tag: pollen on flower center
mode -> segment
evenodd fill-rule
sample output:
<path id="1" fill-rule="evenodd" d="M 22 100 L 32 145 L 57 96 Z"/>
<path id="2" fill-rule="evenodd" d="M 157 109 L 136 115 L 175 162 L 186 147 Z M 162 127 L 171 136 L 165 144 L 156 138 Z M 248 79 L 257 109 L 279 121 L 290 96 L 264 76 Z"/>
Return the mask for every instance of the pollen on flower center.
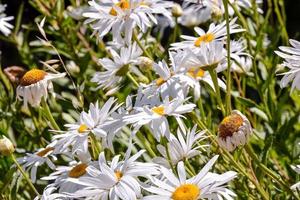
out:
<path id="1" fill-rule="evenodd" d="M 120 171 L 118 169 L 115 173 L 115 175 L 118 181 L 120 181 L 121 177 L 122 179 L 123 173 Z"/>
<path id="2" fill-rule="evenodd" d="M 126 10 L 130 8 L 130 4 L 128 0 L 121 0 L 121 1 L 115 4 L 115 6 L 116 6 L 122 9 L 122 10 Z M 113 8 L 112 7 L 109 13 L 110 15 L 117 16 L 117 11 Z"/>
<path id="3" fill-rule="evenodd" d="M 229 136 L 230 137 L 236 132 L 237 132 L 240 127 L 243 123 L 244 120 L 243 119 L 240 115 L 236 114 L 231 114 L 223 119 L 218 128 L 219 130 L 219 136 L 224 139 Z"/>
<path id="4" fill-rule="evenodd" d="M 192 68 L 188 70 L 187 74 L 192 77 L 195 78 L 200 78 L 204 76 L 205 71 L 201 69 Z"/>
<path id="5" fill-rule="evenodd" d="M 51 151 L 55 150 L 54 149 L 53 147 L 47 147 L 49 148 L 45 148 L 45 149 L 40 151 L 37 153 L 35 154 L 41 157 L 43 157 L 48 153 Z"/>
<path id="6" fill-rule="evenodd" d="M 206 34 L 201 36 L 197 38 L 197 39 L 194 44 L 196 47 L 200 47 L 201 43 L 203 42 L 208 43 L 214 40 L 215 38 L 214 34 L 210 33 L 208 33 Z"/>
<path id="7" fill-rule="evenodd" d="M 159 86 L 160 86 L 166 82 L 163 78 L 161 78 L 161 77 L 156 80 L 156 85 Z"/>
<path id="8" fill-rule="evenodd" d="M 164 115 L 165 114 L 165 110 L 163 106 L 159 106 L 157 107 L 153 107 L 152 110 L 153 112 L 159 115 Z"/>
<path id="9" fill-rule="evenodd" d="M 76 130 L 80 133 L 83 133 L 87 131 L 88 127 L 87 125 L 83 124 L 81 124 L 79 128 Z"/>
<path id="10" fill-rule="evenodd" d="M 88 166 L 88 165 L 84 163 L 80 163 L 82 164 L 79 164 L 72 168 L 69 173 L 69 177 L 73 178 L 77 178 L 85 174 L 86 173 L 86 169 Z"/>
<path id="11" fill-rule="evenodd" d="M 184 184 L 180 186 L 176 188 L 177 189 L 173 192 L 172 197 L 173 200 L 197 200 L 200 193 L 200 190 L 196 185 L 192 184 Z"/>
<path id="12" fill-rule="evenodd" d="M 26 86 L 37 83 L 39 81 L 43 80 L 47 73 L 45 71 L 37 69 L 33 69 L 25 73 L 21 79 L 20 80 L 20 85 L 22 86 Z"/>

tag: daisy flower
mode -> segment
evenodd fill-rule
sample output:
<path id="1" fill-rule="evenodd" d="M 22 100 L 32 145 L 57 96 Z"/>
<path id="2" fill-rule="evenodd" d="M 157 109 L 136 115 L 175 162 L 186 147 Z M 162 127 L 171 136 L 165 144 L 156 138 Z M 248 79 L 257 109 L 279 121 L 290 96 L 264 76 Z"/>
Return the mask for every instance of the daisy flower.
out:
<path id="1" fill-rule="evenodd" d="M 108 134 L 108 130 L 118 129 L 114 123 L 115 121 L 110 115 L 116 111 L 119 105 L 112 106 L 115 102 L 114 98 L 110 98 L 103 106 L 100 110 L 98 103 L 94 104 L 90 104 L 90 107 L 88 112 L 83 111 L 80 116 L 79 121 L 75 124 L 68 124 L 64 125 L 69 129 L 61 134 L 53 135 L 53 140 L 57 140 L 57 144 L 55 146 L 55 152 L 59 153 L 67 150 L 72 145 L 72 154 L 74 154 L 78 151 L 81 152 L 88 153 L 88 148 L 89 134 L 91 133 L 95 135 L 97 139 L 103 138 L 104 142 Z"/>
<path id="2" fill-rule="evenodd" d="M 156 199 L 165 200 L 184 200 L 213 199 L 233 199 L 236 195 L 231 190 L 227 189 L 225 184 L 227 183 L 236 177 L 236 172 L 230 171 L 223 174 L 210 173 L 209 171 L 219 156 L 214 156 L 201 170 L 197 175 L 188 179 L 186 173 L 183 162 L 179 162 L 177 166 L 178 177 L 171 171 L 167 168 L 161 167 L 161 171 L 163 175 L 164 179 L 160 180 L 155 177 L 150 178 L 153 185 L 144 186 L 143 188 L 154 195 L 145 196 L 142 200 L 152 200 Z"/>
<path id="3" fill-rule="evenodd" d="M 85 23 L 93 23 L 92 27 L 94 30 L 93 34 L 97 34 L 101 38 L 103 37 L 111 31 L 113 35 L 113 39 L 117 41 L 121 40 L 122 38 L 121 34 L 123 33 L 127 44 L 131 44 L 130 43 L 132 37 L 133 31 L 137 26 L 144 34 L 148 28 L 152 26 L 153 23 L 157 25 L 157 21 L 154 15 L 159 14 L 163 15 L 170 19 L 171 19 L 171 13 L 168 9 L 172 7 L 172 2 L 168 2 L 161 0 L 106 0 L 99 2 L 93 1 L 89 1 L 90 11 L 83 13 L 83 16 L 88 18 Z"/>
<path id="4" fill-rule="evenodd" d="M 4 13 L 6 6 L 6 4 L 0 4 L 0 31 L 6 36 L 8 36 L 11 32 L 11 28 L 12 30 L 14 26 L 7 22 L 12 20 L 15 18 L 12 16 L 7 17 L 5 13 Z"/>
<path id="5" fill-rule="evenodd" d="M 295 165 L 297 166 L 291 166 L 293 170 L 299 174 L 300 174 L 300 165 Z M 300 187 L 300 182 L 297 183 L 292 186 L 291 185 L 291 189 L 296 190 L 298 189 L 299 191 Z"/>
<path id="6" fill-rule="evenodd" d="M 87 175 L 87 170 L 86 172 L 87 167 L 93 164 L 90 160 L 86 162 L 80 162 L 72 161 L 69 166 L 60 166 L 56 167 L 55 172 L 51 173 L 49 176 L 41 178 L 41 180 L 42 180 L 54 181 L 51 185 L 57 189 L 60 194 L 65 193 L 72 193 L 78 191 L 78 190 L 83 188 L 83 186 L 75 183 L 74 183 L 68 179 L 73 178 L 73 179 L 77 178 L 82 177 Z M 89 157 L 89 154 L 85 156 Z"/>
<path id="7" fill-rule="evenodd" d="M 49 167 L 54 170 L 56 168 L 55 166 L 49 157 L 50 157 L 54 160 L 58 160 L 53 152 L 55 143 L 52 143 L 47 146 L 47 147 L 39 149 L 37 152 L 33 153 L 26 153 L 26 156 L 21 158 L 18 158 L 17 160 L 20 165 L 26 170 L 30 170 L 30 177 L 33 183 L 34 182 L 36 181 L 36 178 L 37 168 L 42 165 L 46 163 L 48 166 Z"/>
<path id="8" fill-rule="evenodd" d="M 141 190 L 140 183 L 138 177 L 145 177 L 152 175 L 157 175 L 158 171 L 155 164 L 147 163 L 143 163 L 136 161 L 145 151 L 143 149 L 131 157 L 130 156 L 130 148 L 126 153 L 124 161 L 119 161 L 119 155 L 115 156 L 110 163 L 107 162 L 103 152 L 99 155 L 99 166 L 95 167 L 90 166 L 86 169 L 90 177 L 81 177 L 77 180 L 78 179 L 73 180 L 73 181 L 86 187 L 70 195 L 72 197 L 78 198 L 83 197 L 94 199 L 112 199 L 116 200 L 121 199 L 127 200 L 132 199 L 136 199 L 141 197 Z"/>
<path id="9" fill-rule="evenodd" d="M 17 88 L 17 98 L 24 101 L 24 106 L 26 106 L 27 108 L 28 103 L 32 106 L 34 107 L 39 106 L 41 101 L 44 96 L 45 100 L 48 96 L 48 90 L 53 91 L 53 86 L 51 80 L 59 78 L 64 77 L 66 73 L 56 73 L 58 74 L 49 73 L 45 71 L 38 69 L 31 69 L 24 74 L 20 80 L 19 86 Z"/>
<path id="10" fill-rule="evenodd" d="M 197 126 L 195 125 L 190 131 L 189 129 L 186 133 L 186 130 L 182 131 L 181 129 L 178 129 L 177 133 L 177 137 L 175 137 L 172 133 L 170 136 L 168 144 L 168 148 L 170 157 L 172 164 L 176 165 L 179 161 L 184 161 L 193 157 L 200 154 L 200 150 L 199 149 L 203 150 L 204 148 L 208 146 L 209 145 L 200 145 L 196 142 L 201 142 L 207 138 L 207 136 L 205 136 L 205 131 L 197 132 L 196 130 Z M 168 164 L 166 148 L 160 144 L 156 147 L 162 156 L 163 154 L 163 159 L 162 157 L 154 158 L 155 162 L 162 163 L 165 165 L 163 166 L 168 166 Z"/>
<path id="11" fill-rule="evenodd" d="M 218 135 L 217 139 L 220 146 L 225 149 L 229 151 L 233 151 L 237 146 L 245 145 L 247 142 L 249 138 L 252 133 L 252 128 L 250 123 L 246 116 L 245 116 L 240 112 L 236 110 L 233 110 L 231 114 L 223 119 L 218 128 Z"/>
<path id="12" fill-rule="evenodd" d="M 279 47 L 280 51 L 275 51 L 275 53 L 281 57 L 286 60 L 281 65 L 289 69 L 289 71 L 284 73 L 279 74 L 284 75 L 280 83 L 281 87 L 286 87 L 289 82 L 292 82 L 292 86 L 291 89 L 292 91 L 295 87 L 300 90 L 300 42 L 290 39 L 290 43 L 293 47 L 287 47 L 283 46 Z"/>
<path id="13" fill-rule="evenodd" d="M 224 51 L 222 42 L 216 41 L 212 42 L 207 44 L 208 45 L 203 45 L 195 50 L 194 52 L 191 52 L 192 56 L 190 60 L 191 62 L 191 66 L 190 66 L 193 70 L 193 68 L 205 70 L 208 70 L 217 68 L 219 64 L 223 62 L 226 57 L 225 58 L 225 53 Z"/>
<path id="14" fill-rule="evenodd" d="M 182 104 L 187 100 L 181 99 L 173 99 L 171 102 L 167 97 L 162 104 L 156 105 L 146 106 L 134 108 L 136 109 L 136 113 L 123 117 L 124 121 L 131 124 L 135 127 L 133 133 L 137 132 L 141 126 L 145 125 L 149 125 L 150 128 L 155 138 L 159 141 L 161 136 L 165 136 L 165 137 L 169 138 L 170 134 L 169 126 L 167 118 L 169 116 L 174 116 L 179 124 L 183 123 L 180 118 L 183 117 L 182 114 L 190 112 L 195 108 L 195 104 Z"/>
<path id="15" fill-rule="evenodd" d="M 134 43 L 134 44 L 127 47 L 122 47 L 118 54 L 115 50 L 111 49 L 110 50 L 111 55 L 112 59 L 106 58 L 100 59 L 99 61 L 106 71 L 102 72 L 96 72 L 91 81 L 96 83 L 98 84 L 98 88 L 105 88 L 103 89 L 115 87 L 125 76 L 126 76 L 127 72 L 133 72 L 137 74 L 138 75 L 141 73 L 136 66 L 139 62 L 138 62 L 142 54 L 142 50 L 138 47 L 136 43 Z"/>
<path id="16" fill-rule="evenodd" d="M 183 49 L 188 48 L 193 50 L 204 45 L 201 44 L 208 44 L 214 41 L 220 41 L 223 43 L 226 38 L 227 33 L 226 30 L 226 23 L 225 21 L 220 24 L 216 25 L 214 23 L 210 24 L 208 31 L 206 32 L 202 29 L 198 27 L 193 28 L 198 35 L 198 37 L 183 35 L 180 37 L 185 40 L 184 41 L 172 44 L 172 49 Z M 229 24 L 230 28 L 230 34 L 238 33 L 244 31 L 239 25 L 235 23 L 237 19 L 238 18 L 235 18 L 231 20 Z"/>

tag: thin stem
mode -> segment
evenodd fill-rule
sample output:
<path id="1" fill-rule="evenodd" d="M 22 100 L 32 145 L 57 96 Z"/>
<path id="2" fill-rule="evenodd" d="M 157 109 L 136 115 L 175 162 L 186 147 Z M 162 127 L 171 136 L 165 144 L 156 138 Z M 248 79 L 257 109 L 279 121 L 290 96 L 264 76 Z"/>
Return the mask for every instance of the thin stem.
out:
<path id="1" fill-rule="evenodd" d="M 31 188 L 35 193 L 37 196 L 40 196 L 39 192 L 37 190 L 33 184 L 32 183 L 30 179 L 25 172 L 21 166 L 20 166 L 15 157 L 14 154 L 11 154 L 11 157 L 16 166 L 23 176 L 28 183 Z"/>
<path id="2" fill-rule="evenodd" d="M 94 152 L 95 156 L 94 154 L 95 159 L 97 159 L 101 151 L 101 147 L 98 141 L 93 133 L 90 133 L 89 135 L 91 139 L 92 145 L 93 150 L 94 148 Z"/>
<path id="3" fill-rule="evenodd" d="M 136 135 L 139 140 L 140 140 L 143 145 L 144 149 L 145 148 L 152 158 L 157 157 L 157 156 L 154 151 L 153 151 L 149 142 L 145 139 L 144 134 L 143 136 L 141 132 L 138 132 Z"/>
<path id="4" fill-rule="evenodd" d="M 135 86 L 139 87 L 139 84 L 131 74 L 132 73 L 128 72 L 126 74 L 129 79 L 133 82 Z"/>
<path id="5" fill-rule="evenodd" d="M 212 79 L 216 93 L 217 101 L 220 107 L 221 111 L 224 117 L 225 115 L 226 117 L 226 115 L 223 103 L 222 102 L 220 91 L 219 85 L 218 84 L 218 80 L 216 72 L 214 69 L 209 69 L 211 70 L 208 70 Z"/>
<path id="6" fill-rule="evenodd" d="M 172 43 L 175 43 L 177 38 L 178 28 L 178 19 L 179 18 L 175 17 L 175 25 L 172 39 Z"/>
<path id="7" fill-rule="evenodd" d="M 227 78 L 226 83 L 227 81 L 227 85 L 226 90 L 227 88 L 226 97 L 226 115 L 230 115 L 229 114 L 231 111 L 231 68 L 230 51 L 230 31 L 229 22 L 228 5 L 228 0 L 223 0 L 223 2 L 225 10 L 226 28 L 227 35 L 226 39 L 227 39 L 227 74 Z"/>
<path id="8" fill-rule="evenodd" d="M 300 198 L 296 195 L 294 193 L 290 188 L 290 186 L 285 183 L 281 178 L 281 177 L 271 170 L 260 161 L 257 157 L 252 148 L 248 143 L 246 146 L 245 144 L 245 148 L 248 154 L 255 162 L 262 171 L 271 178 L 283 187 L 291 194 L 297 199 L 299 199 Z"/>
<path id="9" fill-rule="evenodd" d="M 172 169 L 173 173 L 176 173 L 175 168 L 174 170 L 173 164 L 171 160 L 171 158 L 169 150 L 168 141 L 166 137 L 163 137 L 161 138 L 162 142 L 161 142 L 165 147 L 166 153 L 168 161 L 169 164 L 171 169 Z"/>
<path id="10" fill-rule="evenodd" d="M 141 43 L 137 36 L 136 32 L 134 30 L 133 33 L 133 38 L 134 40 L 142 50 L 147 57 L 153 60 L 153 58 Z"/>
<path id="11" fill-rule="evenodd" d="M 41 102 L 43 107 L 44 107 L 45 114 L 49 121 L 53 129 L 54 128 L 56 130 L 60 130 L 60 129 L 55 120 L 53 117 L 53 116 L 47 103 L 45 99 L 46 98 L 42 98 L 42 102 Z"/>

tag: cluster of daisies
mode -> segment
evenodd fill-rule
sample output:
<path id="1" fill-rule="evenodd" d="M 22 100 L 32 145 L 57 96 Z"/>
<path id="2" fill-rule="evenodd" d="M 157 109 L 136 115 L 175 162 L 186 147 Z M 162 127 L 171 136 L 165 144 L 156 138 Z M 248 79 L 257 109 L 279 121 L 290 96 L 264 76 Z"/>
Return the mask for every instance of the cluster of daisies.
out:
<path id="1" fill-rule="evenodd" d="M 223 15 L 225 11 L 222 1 L 208 0 L 185 0 L 182 5 L 162 0 L 107 0 L 88 2 L 88 8 L 83 9 L 81 15 L 86 18 L 85 23 L 93 29 L 93 35 L 100 41 L 109 34 L 112 39 L 106 43 L 107 56 L 98 60 L 103 70 L 95 73 L 91 79 L 97 85 L 97 89 L 105 91 L 107 96 L 111 96 L 120 89 L 125 82 L 131 81 L 138 92 L 127 96 L 126 102 L 120 104 L 117 99 L 111 97 L 101 105 L 97 102 L 91 103 L 87 111 L 82 111 L 76 123 L 66 124 L 63 130 L 51 123 L 52 140 L 45 147 L 18 159 L 18 163 L 30 174 L 31 181 L 35 183 L 37 178 L 49 182 L 41 195 L 37 195 L 36 199 L 109 199 L 114 200 L 155 199 L 194 200 L 206 198 L 211 199 L 232 199 L 237 195 L 227 187 L 228 183 L 237 177 L 237 173 L 232 171 L 216 173 L 211 169 L 217 160 L 218 155 L 208 158 L 202 156 L 201 152 L 210 148 L 207 131 L 196 125 L 188 127 L 186 120 L 198 114 L 195 103 L 204 96 L 208 95 L 207 88 L 220 97 L 220 90 L 226 91 L 226 80 L 217 75 L 228 69 L 228 61 L 231 65 L 230 69 L 237 73 L 249 75 L 253 61 L 247 50 L 246 42 L 242 38 L 230 41 L 230 46 L 226 46 L 230 36 L 237 38 L 244 30 L 237 22 L 237 18 L 233 17 L 236 10 L 252 8 L 251 0 L 230 0 L 229 14 L 231 18 L 228 22 L 224 21 L 210 24 L 207 30 L 200 28 L 200 24 Z M 53 92 L 52 80 L 65 77 L 66 73 L 55 73 L 37 69 L 32 69 L 23 75 L 17 88 L 17 97 L 26 106 L 38 107 L 47 105 L 48 94 Z M 217 141 L 220 147 L 229 152 L 246 144 L 252 133 L 251 123 L 239 110 L 234 110 L 219 123 Z M 166 51 L 166 59 L 154 59 L 155 55 L 148 52 L 148 48 L 157 42 L 149 33 L 153 30 L 176 26 L 178 25 L 194 27 L 195 35 L 180 35 L 181 40 L 175 40 Z M 300 42 L 291 40 L 292 47 L 281 47 L 277 54 L 285 59 L 283 66 L 289 68 L 281 82 L 282 86 L 293 80 L 292 88 L 299 87 Z M 7 36 L 13 25 L 6 23 L 13 18 L 0 14 L 0 30 Z M 189 159 L 200 157 L 203 161 L 197 173 L 189 166 Z M 37 177 L 37 169 L 46 164 L 53 172 L 47 177 Z M 159 143 L 155 152 L 151 149 L 150 142 Z M 125 153 L 120 152 L 116 145 L 128 147 Z M 68 164 L 63 166 L 55 164 L 59 158 Z M 260 1 L 256 1 L 258 12 L 263 12 L 259 8 Z M 177 130 L 171 130 L 175 122 Z M 4 6 L 0 6 L 0 13 L 4 10 Z M 219 101 L 220 111 L 224 109 Z"/>

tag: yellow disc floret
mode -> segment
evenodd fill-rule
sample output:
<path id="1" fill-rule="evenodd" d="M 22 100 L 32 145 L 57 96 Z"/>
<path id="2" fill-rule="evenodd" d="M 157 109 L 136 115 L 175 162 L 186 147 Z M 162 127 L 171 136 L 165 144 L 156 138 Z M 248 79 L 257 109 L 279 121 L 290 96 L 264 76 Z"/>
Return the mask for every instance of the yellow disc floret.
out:
<path id="1" fill-rule="evenodd" d="M 44 79 L 44 77 L 48 74 L 45 71 L 37 69 L 33 69 L 25 73 L 21 79 L 20 80 L 20 85 L 22 86 L 26 86 L 37 83 L 38 82 Z"/>
<path id="2" fill-rule="evenodd" d="M 202 42 L 208 43 L 214 40 L 215 38 L 214 34 L 210 33 L 208 33 L 206 34 L 201 36 L 197 38 L 195 42 L 194 41 L 194 45 L 197 47 L 201 47 L 200 46 Z"/>
<path id="3" fill-rule="evenodd" d="M 120 181 L 121 177 L 122 179 L 123 173 L 120 171 L 118 169 L 115 173 L 115 175 L 118 181 Z"/>
<path id="4" fill-rule="evenodd" d="M 128 0 L 121 0 L 121 1 L 115 4 L 115 6 L 116 6 L 123 10 L 126 10 L 130 8 L 130 4 Z M 109 13 L 111 15 L 116 16 L 118 15 L 117 11 L 113 8 L 112 7 Z"/>
<path id="5" fill-rule="evenodd" d="M 187 73 L 188 75 L 196 79 L 196 78 L 200 78 L 204 76 L 205 71 L 201 69 L 194 68 L 190 68 Z"/>
<path id="6" fill-rule="evenodd" d="M 82 164 L 79 164 L 72 168 L 69 173 L 69 177 L 73 178 L 77 178 L 85 174 L 86 173 L 86 169 L 88 166 L 88 165 L 84 163 L 80 163 Z"/>
<path id="7" fill-rule="evenodd" d="M 191 184 L 184 184 L 176 188 L 172 195 L 172 200 L 197 200 L 199 196 L 200 192 L 200 190 L 197 185 Z"/>
<path id="8" fill-rule="evenodd" d="M 231 114 L 223 119 L 218 128 L 219 130 L 219 136 L 222 138 L 231 137 L 234 133 L 238 131 L 238 130 L 242 125 L 244 121 L 242 117 L 240 115 L 236 114 Z"/>
<path id="9" fill-rule="evenodd" d="M 83 133 L 87 131 L 88 130 L 88 126 L 84 124 L 81 124 L 79 128 L 76 130 L 80 133 Z"/>
<path id="10" fill-rule="evenodd" d="M 157 107 L 153 107 L 152 110 L 153 112 L 159 115 L 164 115 L 165 114 L 165 110 L 163 106 L 159 106 Z"/>

